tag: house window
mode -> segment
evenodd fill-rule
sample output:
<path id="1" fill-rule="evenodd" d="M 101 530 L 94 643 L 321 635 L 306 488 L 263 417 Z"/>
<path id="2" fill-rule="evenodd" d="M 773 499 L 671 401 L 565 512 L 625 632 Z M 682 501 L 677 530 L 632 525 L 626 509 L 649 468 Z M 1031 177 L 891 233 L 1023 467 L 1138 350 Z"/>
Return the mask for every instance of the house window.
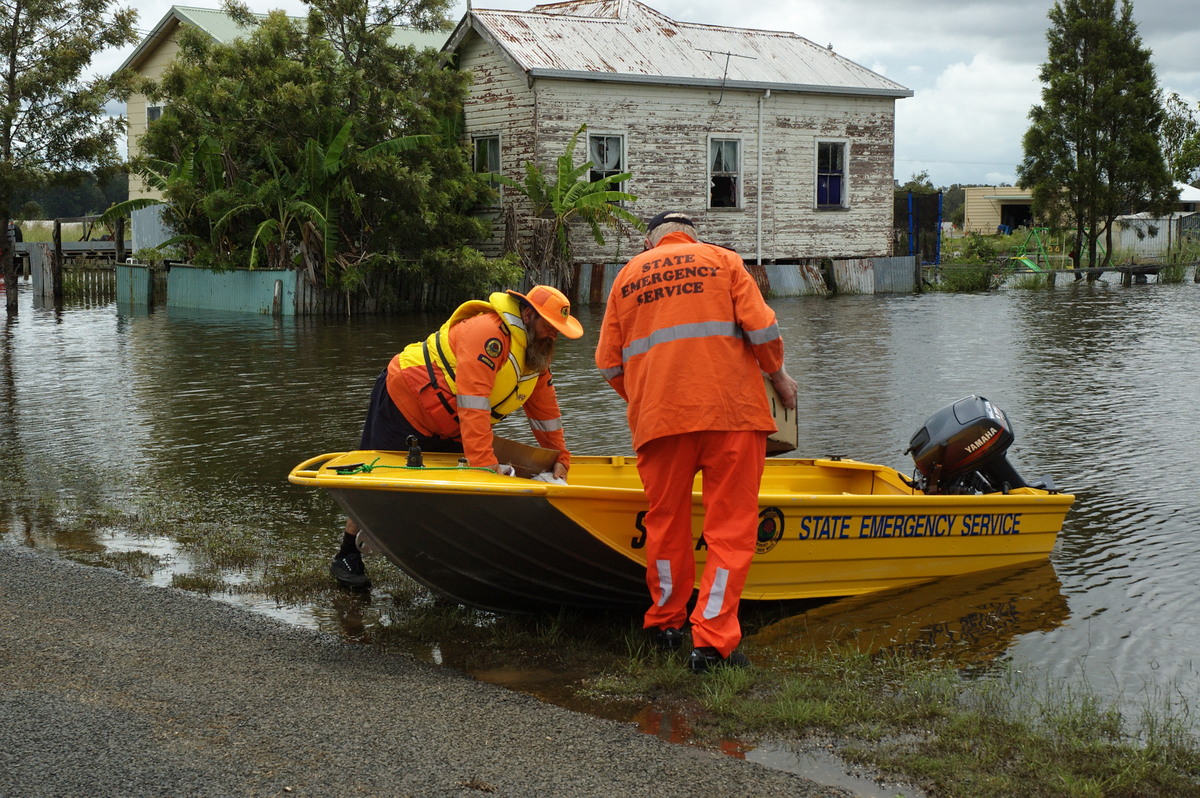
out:
<path id="1" fill-rule="evenodd" d="M 473 168 L 476 174 L 500 174 L 500 137 L 495 135 L 473 137 Z M 498 206 L 499 202 L 500 183 L 494 180 L 489 180 L 489 186 L 497 192 L 496 199 L 488 205 L 493 207 Z"/>
<path id="2" fill-rule="evenodd" d="M 834 209 L 848 207 L 846 192 L 846 144 L 841 142 L 817 142 L 816 201 L 817 208 Z"/>
<path id="3" fill-rule="evenodd" d="M 618 175 L 626 171 L 624 154 L 623 137 L 616 135 L 590 135 L 588 139 L 588 156 L 593 165 L 590 171 L 589 178 L 591 182 L 596 182 L 606 177 Z M 623 190 L 622 184 L 614 184 L 611 190 Z"/>
<path id="4" fill-rule="evenodd" d="M 710 139 L 709 154 L 709 208 L 740 208 L 741 169 L 740 152 L 740 141 L 736 139 L 714 139 Z"/>
<path id="5" fill-rule="evenodd" d="M 163 110 L 162 106 L 154 105 L 148 105 L 146 108 L 146 116 L 147 126 L 159 120 Z"/>
<path id="6" fill-rule="evenodd" d="M 496 135 L 490 136 L 479 136 L 474 138 L 474 172 L 479 173 L 500 173 L 500 138 Z"/>

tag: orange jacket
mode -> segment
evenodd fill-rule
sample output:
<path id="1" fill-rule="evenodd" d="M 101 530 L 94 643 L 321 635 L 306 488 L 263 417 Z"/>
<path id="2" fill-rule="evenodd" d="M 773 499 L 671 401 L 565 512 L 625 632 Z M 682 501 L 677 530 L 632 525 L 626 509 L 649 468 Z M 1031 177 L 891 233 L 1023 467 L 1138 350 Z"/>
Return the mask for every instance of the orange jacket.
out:
<path id="1" fill-rule="evenodd" d="M 596 354 L 596 365 L 615 390 L 628 401 L 628 417 L 635 449 L 654 438 L 703 430 L 775 432 L 776 427 L 769 410 L 761 372 L 773 372 L 783 367 L 783 343 L 773 314 L 737 252 L 697 242 L 681 231 L 665 235 L 657 246 L 631 259 L 617 276 L 609 296 Z"/>
<path id="2" fill-rule="evenodd" d="M 496 466 L 491 414 L 489 409 L 458 407 L 457 396 L 445 390 L 446 380 L 439 367 L 434 365 L 436 380 L 443 390 L 439 392 L 430 386 L 430 378 L 426 365 L 403 367 L 398 354 L 388 363 L 387 392 L 407 420 L 422 434 L 461 440 L 465 455 L 472 466 Z M 485 398 L 489 396 L 496 379 L 495 368 L 508 359 L 510 335 L 499 315 L 493 312 L 486 312 L 459 322 L 449 329 L 450 345 L 457 359 L 456 386 L 458 394 Z M 523 406 L 535 438 L 542 447 L 561 451 L 557 460 L 569 468 L 570 456 L 566 448 L 561 416 L 551 375 L 547 371 L 539 377 Z M 448 402 L 449 412 L 442 402 L 443 397 Z"/>

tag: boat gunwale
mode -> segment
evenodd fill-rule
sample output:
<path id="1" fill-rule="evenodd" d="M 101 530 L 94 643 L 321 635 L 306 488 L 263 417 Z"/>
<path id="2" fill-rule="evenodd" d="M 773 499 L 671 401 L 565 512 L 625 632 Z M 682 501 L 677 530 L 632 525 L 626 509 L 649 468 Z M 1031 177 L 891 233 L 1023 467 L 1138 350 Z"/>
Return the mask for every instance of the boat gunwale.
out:
<path id="1" fill-rule="evenodd" d="M 455 479 L 439 479 L 431 476 L 439 467 L 418 468 L 382 475 L 361 472 L 345 474 L 311 469 L 314 464 L 323 464 L 360 452 L 356 451 L 318 455 L 293 468 L 288 478 L 291 483 L 327 489 L 375 490 L 432 494 L 484 493 L 500 496 L 544 497 L 550 500 L 600 498 L 645 501 L 643 488 L 588 484 L 556 484 L 499 475 L 484 469 L 454 470 L 459 476 Z M 944 494 L 904 493 L 804 492 L 780 490 L 770 485 L 771 478 L 764 476 L 764 489 L 760 491 L 759 505 L 810 506 L 888 505 L 899 503 L 917 508 L 962 506 L 965 513 L 972 506 L 987 502 L 1018 505 L 1069 506 L 1076 500 L 1074 495 L 1030 486 L 1014 489 L 1008 493 L 966 494 Z M 768 458 L 768 464 L 776 462 L 775 468 L 810 467 L 818 470 L 844 468 L 903 476 L 891 467 L 845 459 Z M 622 457 L 583 456 L 578 459 L 580 465 L 601 466 L 608 460 L 615 468 L 632 465 Z M 701 490 L 693 492 L 693 502 L 702 501 Z"/>

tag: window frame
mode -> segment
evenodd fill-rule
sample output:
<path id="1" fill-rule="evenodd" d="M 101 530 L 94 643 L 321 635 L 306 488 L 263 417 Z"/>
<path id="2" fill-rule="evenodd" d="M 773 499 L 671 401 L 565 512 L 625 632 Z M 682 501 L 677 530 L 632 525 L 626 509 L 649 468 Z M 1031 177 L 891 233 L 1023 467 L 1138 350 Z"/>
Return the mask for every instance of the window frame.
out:
<path id="1" fill-rule="evenodd" d="M 731 134 L 710 134 L 707 139 L 706 154 L 706 177 L 707 195 L 706 204 L 708 209 L 720 211 L 731 210 L 740 210 L 744 208 L 744 142 L 743 137 Z M 736 144 L 737 165 L 732 172 L 734 183 L 733 205 L 713 205 L 714 189 L 714 179 L 719 176 L 729 176 L 731 171 L 714 172 L 713 165 L 713 146 L 714 142 L 731 142 Z"/>
<path id="2" fill-rule="evenodd" d="M 612 174 L 620 174 L 628 172 L 628 162 L 627 139 L 626 134 L 599 130 L 594 131 L 589 129 L 587 133 L 586 147 L 587 161 L 593 162 L 593 167 L 588 170 L 588 178 L 590 182 L 597 182 L 605 176 Z M 592 154 L 592 140 L 601 138 L 606 139 L 617 139 L 620 147 L 619 163 L 616 169 L 597 169 Z M 610 190 L 625 191 L 625 181 L 610 187 Z"/>
<path id="3" fill-rule="evenodd" d="M 161 105 L 153 105 L 148 103 L 145 107 L 146 123 L 147 128 L 152 124 L 158 121 L 161 117 L 165 106 Z"/>
<path id="4" fill-rule="evenodd" d="M 829 211 L 844 210 L 850 207 L 849 199 L 850 187 L 849 175 L 850 143 L 848 139 L 817 139 L 814 146 L 814 209 L 818 211 Z M 840 181 L 840 194 L 836 203 L 828 202 L 821 202 L 822 192 L 822 178 L 836 174 Z M 840 148 L 841 156 L 840 170 L 836 172 L 822 168 L 822 155 L 821 151 L 823 146 L 835 146 Z"/>
<path id="5" fill-rule="evenodd" d="M 501 160 L 502 146 L 502 137 L 500 133 L 480 133 L 472 135 L 472 169 L 474 173 L 479 174 L 489 173 L 502 174 Z M 485 142 L 495 142 L 495 161 L 494 168 L 480 169 L 479 159 L 480 145 Z M 489 185 L 496 191 L 496 198 L 494 202 L 484 207 L 500 207 L 502 198 L 503 185 L 495 181 L 489 181 Z"/>

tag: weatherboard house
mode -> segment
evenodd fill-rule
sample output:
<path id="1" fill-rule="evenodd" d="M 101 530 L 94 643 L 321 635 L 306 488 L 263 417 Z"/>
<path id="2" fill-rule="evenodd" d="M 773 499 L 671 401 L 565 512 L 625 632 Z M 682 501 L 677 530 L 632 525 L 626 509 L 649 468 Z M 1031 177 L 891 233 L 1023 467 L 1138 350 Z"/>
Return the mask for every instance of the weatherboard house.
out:
<path id="1" fill-rule="evenodd" d="M 583 124 L 575 162 L 593 161 L 593 176 L 631 172 L 622 189 L 638 197 L 629 210 L 645 218 L 665 209 L 692 213 L 705 240 L 734 248 L 751 264 L 801 264 L 840 259 L 864 261 L 891 255 L 893 236 L 893 185 L 895 101 L 914 92 L 797 34 L 678 22 L 635 0 L 572 0 L 537 6 L 527 12 L 473 9 L 460 22 L 443 48 L 473 79 L 465 105 L 465 123 L 478 171 L 499 172 L 521 181 L 526 162 L 551 166 Z M 572 239 L 577 264 L 619 263 L 641 249 L 641 235 L 609 236 L 601 247 L 583 230 Z M 498 213 L 493 249 L 499 252 L 509 214 Z M 509 189 L 503 189 L 500 204 L 524 201 Z"/>

